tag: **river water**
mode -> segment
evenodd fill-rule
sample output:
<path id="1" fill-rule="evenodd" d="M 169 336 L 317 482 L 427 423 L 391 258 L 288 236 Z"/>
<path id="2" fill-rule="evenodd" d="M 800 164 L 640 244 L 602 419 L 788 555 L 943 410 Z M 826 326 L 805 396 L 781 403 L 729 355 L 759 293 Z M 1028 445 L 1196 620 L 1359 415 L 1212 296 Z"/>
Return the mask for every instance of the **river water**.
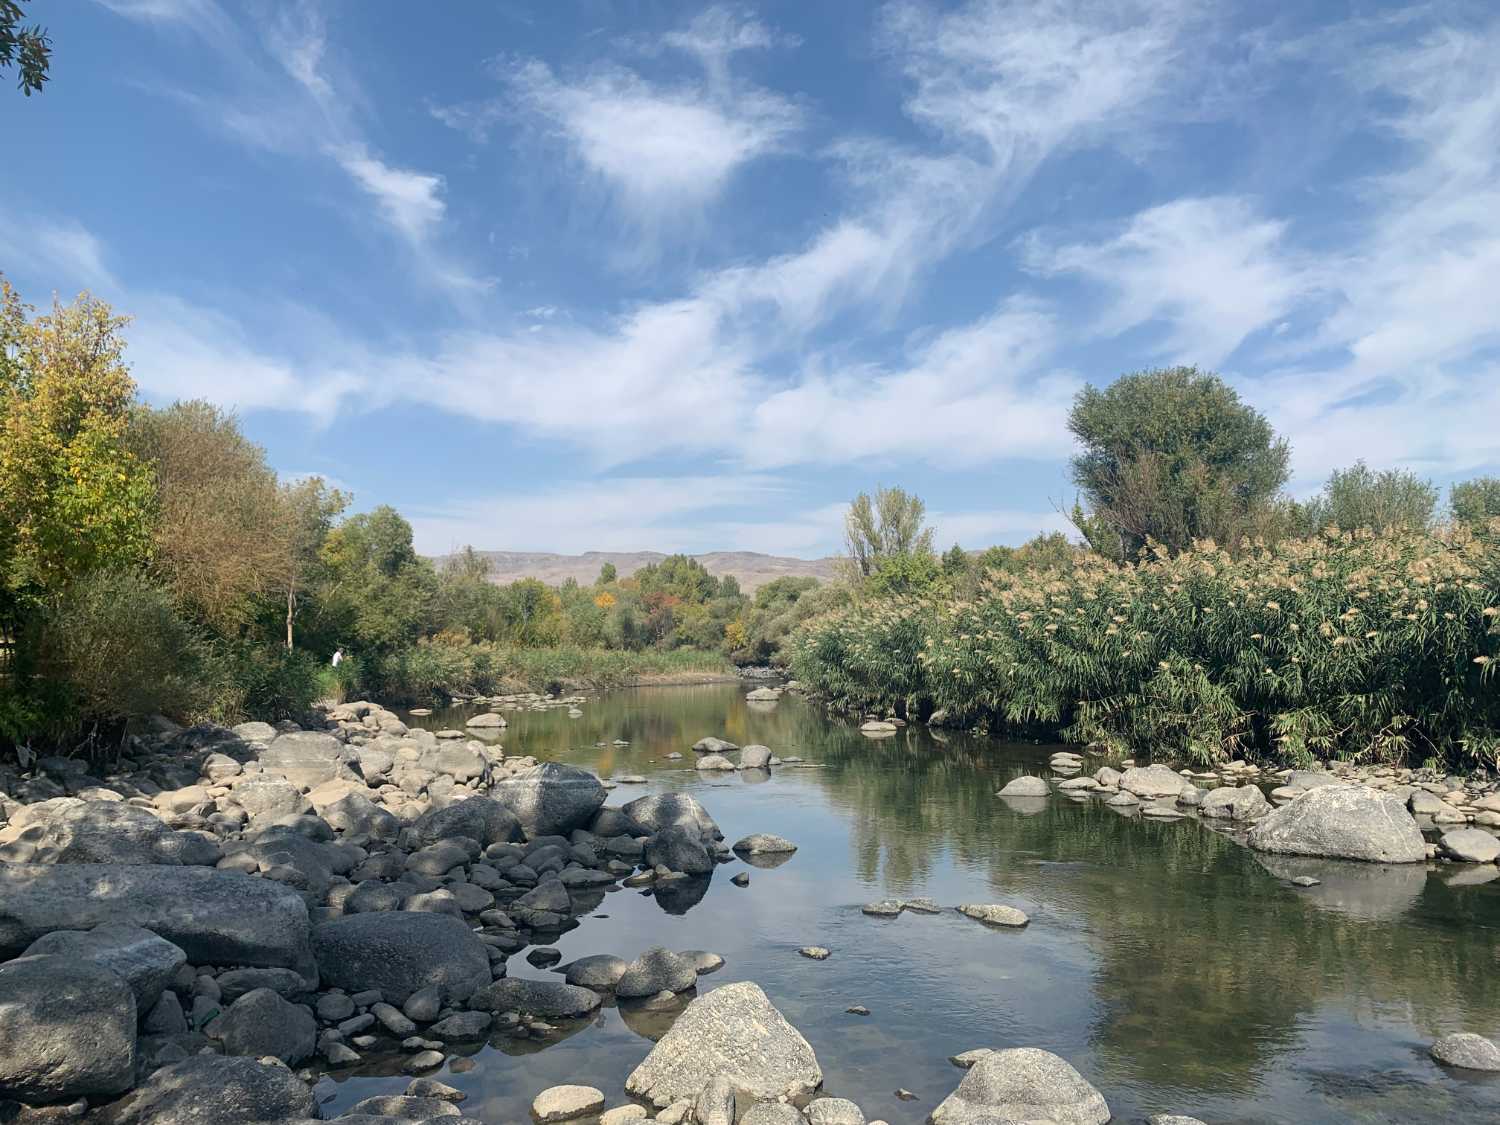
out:
<path id="1" fill-rule="evenodd" d="M 775 869 L 723 864 L 701 895 L 660 901 L 648 892 L 617 890 L 556 943 L 565 960 L 605 952 L 630 959 L 651 945 L 719 952 L 728 964 L 699 987 L 753 979 L 816 1049 L 828 1093 L 853 1098 L 871 1119 L 919 1123 L 963 1076 L 947 1057 L 975 1047 L 1038 1046 L 1063 1055 L 1103 1092 L 1119 1123 L 1170 1110 L 1226 1123 L 1500 1122 L 1500 1077 L 1443 1071 L 1425 1053 L 1435 1036 L 1461 1030 L 1500 1035 L 1500 881 L 1484 883 L 1472 868 L 1381 867 L 1260 858 L 1193 820 L 1161 823 L 1062 798 L 1010 805 L 993 795 L 1012 776 L 1044 772 L 1051 749 L 911 728 L 877 741 L 795 697 L 771 705 L 746 703 L 739 684 L 628 690 L 591 698 L 573 720 L 563 710 L 508 714 L 505 752 L 579 764 L 603 776 L 645 775 L 647 785 L 620 785 L 610 804 L 666 789 L 693 792 L 732 841 L 753 831 L 787 835 L 800 849 Z M 437 1076 L 469 1092 L 463 1111 L 494 1123 L 527 1121 L 531 1098 L 552 1084 L 583 1082 L 623 1105 L 625 1080 L 675 1014 L 606 1005 L 593 1020 L 561 1028 L 545 1042 L 502 1038 L 457 1053 Z M 945 905 L 998 901 L 1025 909 L 1032 922 L 1022 931 L 994 930 L 952 912 L 877 920 L 859 912 L 870 900 L 923 896 Z M 707 734 L 807 759 L 759 777 L 698 775 L 689 745 Z M 406 1083 L 389 1060 L 321 1080 L 328 1116 L 373 1093 L 399 1092 Z M 458 709 L 409 721 L 435 729 L 463 724 Z M 514 954 L 509 975 L 557 979 Z M 828 946 L 833 956 L 818 963 L 796 953 L 804 945 Z M 1285 880 L 1306 872 L 1324 883 L 1303 891 Z M 751 877 L 745 889 L 729 882 L 741 870 Z"/>

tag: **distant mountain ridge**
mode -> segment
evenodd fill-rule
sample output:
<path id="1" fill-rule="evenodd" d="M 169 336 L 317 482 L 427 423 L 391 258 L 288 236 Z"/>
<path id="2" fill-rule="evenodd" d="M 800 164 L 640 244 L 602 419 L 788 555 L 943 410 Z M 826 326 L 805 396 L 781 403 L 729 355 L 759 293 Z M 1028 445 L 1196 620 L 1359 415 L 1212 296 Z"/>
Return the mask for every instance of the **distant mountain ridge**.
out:
<path id="1" fill-rule="evenodd" d="M 665 553 L 652 551 L 624 552 L 590 551 L 575 555 L 541 552 L 475 551 L 491 563 L 491 580 L 502 585 L 527 577 L 535 578 L 550 585 L 559 585 L 570 577 L 583 585 L 593 584 L 604 564 L 612 562 L 621 578 L 628 577 L 640 568 L 669 557 Z M 717 551 L 692 556 L 714 576 L 733 575 L 747 594 L 778 577 L 813 577 L 826 582 L 834 577 L 837 558 L 831 556 L 812 560 L 746 551 Z M 446 556 L 438 556 L 434 561 L 441 566 Z"/>

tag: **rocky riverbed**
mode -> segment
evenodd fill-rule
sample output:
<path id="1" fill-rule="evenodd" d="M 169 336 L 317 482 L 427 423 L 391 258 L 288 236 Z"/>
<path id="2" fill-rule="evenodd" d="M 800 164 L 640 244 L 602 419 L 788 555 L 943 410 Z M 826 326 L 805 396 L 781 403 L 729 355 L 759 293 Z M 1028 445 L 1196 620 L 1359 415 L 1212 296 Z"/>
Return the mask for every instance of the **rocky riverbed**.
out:
<path id="1" fill-rule="evenodd" d="M 465 1091 L 453 1082 L 480 1043 L 548 1046 L 595 1018 L 602 1006 L 627 1006 L 653 1042 L 619 1086 L 602 1085 L 588 1066 L 528 1095 L 534 1119 L 838 1125 L 865 1121 L 859 1090 L 827 1091 L 824 1065 L 774 997 L 753 980 L 715 982 L 725 960 L 714 949 L 618 948 L 600 908 L 608 894 L 632 886 L 679 916 L 702 898 L 717 866 L 737 864 L 736 883 L 776 878 L 798 843 L 769 831 L 727 839 L 707 807 L 686 791 L 629 794 L 630 779 L 505 750 L 499 741 L 519 714 L 554 712 L 581 719 L 589 700 L 505 697 L 471 709 L 460 726 L 428 731 L 368 702 L 335 707 L 318 723 L 160 729 L 104 768 L 61 758 L 0 776 L 0 1098 L 0 1119 L 213 1125 L 321 1119 L 326 1081 L 343 1073 L 383 1073 L 382 1091 L 339 1106 L 347 1122 L 465 1120 Z M 1270 864 L 1337 855 L 1378 864 L 1479 863 L 1482 842 L 1441 842 L 1458 830 L 1485 833 L 1488 791 L 1414 774 L 1259 778 L 1245 765 L 1200 779 L 1158 766 L 1088 766 L 1084 753 L 1060 751 L 1046 775 L 1021 776 L 1000 787 L 997 805 L 1029 815 L 1056 802 L 1090 801 L 1141 819 L 1192 817 L 1263 850 Z M 994 1120 L 1109 1121 L 1108 1097 L 1044 1044 L 995 1050 L 972 1043 L 955 1057 L 951 1094 L 926 1107 L 934 1122 Z M 674 752 L 702 771 L 747 782 L 804 765 L 793 746 L 744 745 L 710 734 Z M 903 897 L 865 903 L 866 926 L 902 925 L 903 914 L 967 914 L 976 929 L 1049 929 L 1012 903 Z M 1495 1047 L 1468 1031 L 1443 1037 L 1432 1050 L 1443 1067 L 1485 1068 Z M 597 952 L 566 958 L 555 947 L 576 930 Z M 837 966 L 852 939 L 801 950 Z M 746 706 L 775 708 L 776 689 L 756 689 Z M 851 1005 L 845 1017 L 870 1017 L 869 1007 Z M 1420 809 L 1430 796 L 1452 811 Z M 629 740 L 598 741 L 601 754 Z"/>

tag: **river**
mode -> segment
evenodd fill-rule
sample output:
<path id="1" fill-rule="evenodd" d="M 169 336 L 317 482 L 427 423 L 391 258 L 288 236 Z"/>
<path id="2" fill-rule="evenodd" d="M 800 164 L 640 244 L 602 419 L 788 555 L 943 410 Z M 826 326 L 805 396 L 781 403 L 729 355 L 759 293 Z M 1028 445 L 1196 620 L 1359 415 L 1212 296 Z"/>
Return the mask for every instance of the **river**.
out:
<path id="1" fill-rule="evenodd" d="M 689 790 L 710 810 L 730 842 L 753 831 L 786 835 L 800 846 L 788 863 L 765 870 L 738 862 L 720 867 L 704 892 L 660 901 L 649 892 L 617 890 L 555 944 L 567 960 L 603 952 L 631 959 L 651 945 L 714 950 L 728 961 L 699 988 L 753 979 L 816 1049 L 828 1093 L 854 1099 L 871 1119 L 919 1123 L 963 1077 L 947 1057 L 975 1047 L 1039 1046 L 1064 1056 L 1105 1095 L 1118 1123 L 1169 1110 L 1227 1123 L 1500 1121 L 1500 1077 L 1444 1071 L 1426 1055 L 1431 1040 L 1450 1031 L 1500 1032 L 1500 881 L 1481 883 L 1475 868 L 1386 868 L 1328 863 L 1295 869 L 1255 855 L 1192 819 L 1162 823 L 1059 797 L 1026 805 L 993 796 L 1009 778 L 1045 771 L 1050 748 L 912 728 L 878 741 L 792 696 L 772 705 L 746 703 L 739 684 L 626 690 L 590 698 L 578 719 L 560 711 L 509 713 L 505 752 L 580 764 L 607 778 L 639 773 L 648 781 L 614 790 L 611 805 L 652 791 Z M 625 1079 L 676 1014 L 608 1003 L 592 1021 L 562 1027 L 544 1041 L 501 1038 L 465 1050 L 436 1076 L 468 1092 L 463 1111 L 491 1122 L 525 1121 L 532 1097 L 554 1083 L 585 1082 L 623 1105 Z M 807 760 L 757 777 L 700 775 L 691 768 L 690 744 L 708 734 Z M 860 914 L 866 901 L 919 896 L 944 904 L 1002 901 L 1031 915 L 1024 931 L 993 930 L 953 912 L 879 919 Z M 395 1064 L 373 1063 L 319 1082 L 329 1116 L 363 1097 L 405 1088 Z M 432 729 L 458 725 L 469 712 L 460 709 L 409 720 Z M 509 975 L 557 979 L 514 954 Z M 1322 885 L 1298 890 L 1285 877 L 1310 869 Z M 825 945 L 833 956 L 818 963 L 796 953 L 804 945 Z M 744 889 L 729 882 L 741 870 L 751 877 Z"/>

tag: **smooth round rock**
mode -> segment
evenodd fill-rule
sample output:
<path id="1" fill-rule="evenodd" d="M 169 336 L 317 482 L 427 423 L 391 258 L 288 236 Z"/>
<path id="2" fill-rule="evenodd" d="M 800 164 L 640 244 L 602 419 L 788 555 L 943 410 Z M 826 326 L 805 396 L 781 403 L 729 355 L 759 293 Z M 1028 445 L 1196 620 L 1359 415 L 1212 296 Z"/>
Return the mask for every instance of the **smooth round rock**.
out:
<path id="1" fill-rule="evenodd" d="M 596 1088 L 578 1085 L 563 1085 L 550 1088 L 537 1095 L 532 1104 L 531 1111 L 533 1118 L 540 1123 L 563 1121 L 596 1113 L 604 1108 L 605 1100 L 604 1094 Z"/>

